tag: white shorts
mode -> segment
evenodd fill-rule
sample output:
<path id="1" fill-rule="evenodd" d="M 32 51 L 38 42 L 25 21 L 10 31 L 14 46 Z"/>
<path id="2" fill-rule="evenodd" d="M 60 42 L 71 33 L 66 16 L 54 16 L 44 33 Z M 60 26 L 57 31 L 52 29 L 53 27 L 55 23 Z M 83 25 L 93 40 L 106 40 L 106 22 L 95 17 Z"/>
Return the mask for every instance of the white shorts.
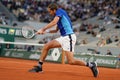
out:
<path id="1" fill-rule="evenodd" d="M 63 50 L 67 51 L 74 52 L 74 48 L 76 43 L 76 35 L 74 34 L 69 34 L 71 35 L 62 36 L 58 38 L 54 39 L 57 41 L 62 45 L 60 46 L 64 49 Z"/>

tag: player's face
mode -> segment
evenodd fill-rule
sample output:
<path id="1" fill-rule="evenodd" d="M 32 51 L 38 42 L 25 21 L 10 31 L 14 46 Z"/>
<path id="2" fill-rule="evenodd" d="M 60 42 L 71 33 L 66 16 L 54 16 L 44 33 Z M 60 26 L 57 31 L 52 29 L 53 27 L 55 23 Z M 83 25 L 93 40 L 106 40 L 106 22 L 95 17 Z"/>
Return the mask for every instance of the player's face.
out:
<path id="1" fill-rule="evenodd" d="M 51 16 L 52 14 L 54 17 L 55 13 L 55 10 L 52 10 L 49 8 L 47 9 Z"/>

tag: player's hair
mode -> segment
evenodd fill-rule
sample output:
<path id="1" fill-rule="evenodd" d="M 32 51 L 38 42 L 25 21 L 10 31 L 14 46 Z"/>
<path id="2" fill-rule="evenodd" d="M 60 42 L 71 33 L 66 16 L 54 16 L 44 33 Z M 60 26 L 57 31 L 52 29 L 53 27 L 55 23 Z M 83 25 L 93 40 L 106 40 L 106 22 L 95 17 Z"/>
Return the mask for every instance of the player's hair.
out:
<path id="1" fill-rule="evenodd" d="M 50 4 L 49 4 L 48 8 L 50 8 L 50 10 L 57 10 L 58 8 L 57 4 L 53 3 L 52 3 Z"/>

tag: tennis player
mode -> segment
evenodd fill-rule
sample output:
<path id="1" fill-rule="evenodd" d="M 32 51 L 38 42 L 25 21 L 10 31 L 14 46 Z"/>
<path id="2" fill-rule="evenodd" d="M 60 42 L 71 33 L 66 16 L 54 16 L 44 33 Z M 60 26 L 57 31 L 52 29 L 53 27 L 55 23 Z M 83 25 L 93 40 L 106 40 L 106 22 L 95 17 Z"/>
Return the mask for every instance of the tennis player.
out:
<path id="1" fill-rule="evenodd" d="M 43 48 L 42 51 L 38 64 L 38 65 L 29 70 L 29 72 L 41 72 L 43 71 L 42 68 L 43 63 L 48 53 L 49 49 L 54 48 L 62 48 L 64 51 L 66 55 L 67 60 L 69 64 L 74 65 L 86 66 L 90 68 L 95 78 L 96 76 L 97 78 L 98 73 L 97 64 L 93 62 L 89 62 L 89 63 L 74 59 L 74 49 L 76 41 L 76 35 L 74 34 L 71 21 L 66 11 L 61 8 L 57 8 L 59 7 L 54 3 L 53 3 L 49 5 L 47 9 L 50 14 L 56 17 L 54 17 L 54 18 L 49 24 L 38 30 L 37 34 L 45 34 L 47 29 L 51 28 L 56 25 L 57 25 L 56 29 L 55 30 L 51 30 L 50 33 L 54 33 L 58 31 L 60 31 L 61 35 L 61 37 L 55 39 L 50 41 L 51 42 L 46 43 Z"/>

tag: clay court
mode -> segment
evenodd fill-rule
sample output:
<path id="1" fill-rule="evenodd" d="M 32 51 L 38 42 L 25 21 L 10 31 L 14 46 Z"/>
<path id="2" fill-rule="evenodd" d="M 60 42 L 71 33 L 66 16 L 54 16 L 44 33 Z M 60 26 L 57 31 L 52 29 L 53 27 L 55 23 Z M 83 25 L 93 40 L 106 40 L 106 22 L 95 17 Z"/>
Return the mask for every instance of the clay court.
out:
<path id="1" fill-rule="evenodd" d="M 92 73 L 90 69 L 86 67 L 80 66 L 74 66 L 66 64 L 62 64 L 52 63 L 45 62 L 43 66 L 44 72 L 42 73 L 31 73 L 27 71 L 37 64 L 37 61 L 31 60 L 16 59 L 10 58 L 6 58 L 0 57 L 0 80 L 119 80 L 120 78 L 120 69 L 116 69 L 106 68 L 98 67 L 99 71 L 99 76 L 96 78 L 94 78 Z"/>

